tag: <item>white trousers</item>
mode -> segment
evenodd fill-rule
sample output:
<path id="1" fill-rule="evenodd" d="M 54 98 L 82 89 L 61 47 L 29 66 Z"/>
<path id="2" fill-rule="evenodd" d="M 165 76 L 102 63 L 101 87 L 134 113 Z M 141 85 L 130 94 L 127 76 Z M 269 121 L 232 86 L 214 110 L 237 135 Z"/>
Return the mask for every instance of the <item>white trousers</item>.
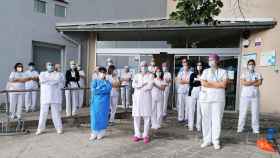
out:
<path id="1" fill-rule="evenodd" d="M 56 129 L 57 130 L 62 130 L 63 127 L 62 126 L 61 115 L 59 110 L 60 104 L 44 104 L 42 105 L 41 105 L 39 121 L 38 130 L 44 130 L 46 127 L 46 123 L 48 115 L 49 108 L 51 108 L 51 113 L 52 119 L 54 126 Z"/>
<path id="2" fill-rule="evenodd" d="M 189 107 L 191 103 L 192 99 L 191 97 L 186 94 L 184 94 L 178 93 L 178 105 L 177 109 L 178 113 L 178 121 L 182 121 L 187 120 L 189 116 L 188 116 L 190 112 L 194 111 L 192 110 L 194 109 L 190 109 L 191 111 L 189 112 Z"/>
<path id="3" fill-rule="evenodd" d="M 118 98 L 118 96 L 111 96 L 110 99 L 110 121 L 108 122 L 114 122 L 115 120 L 115 116 L 117 108 Z"/>
<path id="4" fill-rule="evenodd" d="M 23 103 L 24 105 L 24 95 L 25 95 L 24 93 L 20 94 L 16 94 L 10 93 L 9 97 L 10 107 L 10 111 L 9 111 L 12 117 L 18 116 L 16 117 L 21 118 Z"/>
<path id="5" fill-rule="evenodd" d="M 123 106 L 127 106 L 127 108 L 130 104 L 130 97 L 129 99 L 130 95 L 130 90 L 129 86 L 124 86 L 126 87 L 122 87 L 121 90 L 121 94 L 122 104 Z"/>
<path id="6" fill-rule="evenodd" d="M 188 120 L 188 128 L 192 130 L 194 127 L 195 116 L 196 106 L 196 99 L 194 97 L 188 96 L 187 96 L 186 100 L 188 107 L 188 111 L 186 112 L 188 112 L 187 116 Z"/>
<path id="7" fill-rule="evenodd" d="M 70 95 L 70 90 L 66 90 L 65 92 L 66 100 L 66 116 L 76 115 L 77 114 L 77 110 L 79 105 L 78 99 L 79 101 L 79 91 L 77 90 L 72 90 Z M 71 110 L 72 108 L 72 112 Z"/>
<path id="8" fill-rule="evenodd" d="M 251 114 L 252 116 L 251 121 L 251 125 L 254 133 L 258 133 L 259 131 L 259 115 L 260 109 L 259 98 L 255 97 L 256 98 L 248 97 L 241 97 L 240 101 L 239 112 L 238 130 L 239 131 L 243 131 L 246 122 L 246 118 L 248 107 L 251 106 Z"/>
<path id="9" fill-rule="evenodd" d="M 199 131 L 201 131 L 202 125 L 202 116 L 201 107 L 200 103 L 198 99 L 195 100 L 196 104 L 196 129 Z"/>
<path id="10" fill-rule="evenodd" d="M 35 92 L 26 92 L 25 97 L 25 110 L 27 111 L 31 108 L 33 110 L 35 110 L 36 106 L 37 98 L 37 92 L 33 91 Z"/>
<path id="11" fill-rule="evenodd" d="M 79 93 L 78 96 L 79 94 L 78 101 L 78 108 L 81 109 L 83 105 L 84 101 L 84 90 L 79 90 L 78 93 Z"/>
<path id="12" fill-rule="evenodd" d="M 202 125 L 203 139 L 204 143 L 210 143 L 217 144 L 221 143 L 219 141 L 220 137 L 222 120 L 225 104 L 225 102 L 201 102 L 200 105 L 201 105 L 202 117 Z"/>
<path id="13" fill-rule="evenodd" d="M 134 116 L 134 134 L 135 132 L 134 136 L 141 138 L 148 137 L 149 135 L 150 121 L 150 117 L 148 116 L 143 117 L 139 116 Z M 141 126 L 141 118 L 145 119 L 144 120 L 144 131 L 142 135 L 140 130 Z"/>
<path id="14" fill-rule="evenodd" d="M 152 112 L 151 121 L 152 127 L 150 128 L 157 129 L 161 127 L 161 125 L 163 114 L 163 101 L 161 100 L 152 99 Z"/>
<path id="15" fill-rule="evenodd" d="M 170 86 L 167 86 L 164 91 L 164 95 L 163 106 L 163 116 L 166 116 L 167 114 L 168 101 L 169 97 L 170 90 Z"/>

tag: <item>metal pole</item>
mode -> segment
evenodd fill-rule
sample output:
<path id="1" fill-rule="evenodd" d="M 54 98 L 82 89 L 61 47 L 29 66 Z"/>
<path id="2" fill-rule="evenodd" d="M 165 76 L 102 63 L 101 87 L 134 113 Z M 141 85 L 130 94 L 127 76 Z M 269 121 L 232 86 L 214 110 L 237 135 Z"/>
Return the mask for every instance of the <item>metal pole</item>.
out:
<path id="1" fill-rule="evenodd" d="M 10 132 L 9 131 L 9 128 L 10 116 L 9 117 L 10 113 L 10 107 L 9 96 L 9 92 L 4 93 L 6 94 L 6 98 L 7 102 L 6 107 L 7 111 L 6 112 L 7 118 L 6 133 Z"/>
<path id="2" fill-rule="evenodd" d="M 125 112 L 127 112 L 127 106 L 126 102 L 127 102 L 126 98 L 127 94 L 126 96 L 127 91 L 126 93 L 126 88 L 127 88 L 125 84 L 124 89 L 124 100 L 125 108 Z"/>

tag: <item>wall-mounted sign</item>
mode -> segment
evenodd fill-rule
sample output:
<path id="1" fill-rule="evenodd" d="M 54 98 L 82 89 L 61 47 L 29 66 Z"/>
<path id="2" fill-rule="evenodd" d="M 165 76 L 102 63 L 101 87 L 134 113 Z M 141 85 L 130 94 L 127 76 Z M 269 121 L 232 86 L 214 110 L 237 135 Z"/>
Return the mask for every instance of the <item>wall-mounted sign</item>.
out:
<path id="1" fill-rule="evenodd" d="M 259 37 L 255 39 L 255 47 L 261 47 L 262 45 L 262 39 Z"/>
<path id="2" fill-rule="evenodd" d="M 260 61 L 260 65 L 263 66 L 272 66 L 276 64 L 276 50 L 271 50 L 273 51 L 263 52 L 261 54 Z"/>
<path id="3" fill-rule="evenodd" d="M 242 66 L 243 68 L 247 68 L 247 62 L 252 59 L 256 61 L 257 55 L 256 53 L 251 53 L 253 52 L 245 54 L 242 56 Z"/>

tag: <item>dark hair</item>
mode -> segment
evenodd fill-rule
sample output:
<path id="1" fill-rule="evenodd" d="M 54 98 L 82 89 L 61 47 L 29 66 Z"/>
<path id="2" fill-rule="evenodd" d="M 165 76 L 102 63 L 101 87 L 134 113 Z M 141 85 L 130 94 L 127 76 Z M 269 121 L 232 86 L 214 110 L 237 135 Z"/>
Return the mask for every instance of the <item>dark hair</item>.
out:
<path id="1" fill-rule="evenodd" d="M 195 69 L 194 70 L 196 74 L 200 74 L 199 73 L 197 69 L 197 64 L 200 63 L 201 63 L 202 67 L 201 71 L 200 69 L 201 73 L 204 71 L 205 67 L 203 62 L 202 61 L 198 61 L 196 64 Z"/>
<path id="2" fill-rule="evenodd" d="M 256 64 L 255 60 L 251 59 L 249 60 L 248 60 L 247 64 L 248 66 L 250 62 L 251 63 L 252 62 L 255 66 Z"/>
<path id="3" fill-rule="evenodd" d="M 160 79 L 163 79 L 164 75 L 164 74 L 161 68 L 159 68 L 159 69 L 161 73 Z M 157 77 L 156 73 L 158 69 L 156 69 L 154 75 L 155 79 Z"/>
<path id="4" fill-rule="evenodd" d="M 31 62 L 27 65 L 30 66 L 35 66 L 35 63 L 33 62 Z"/>
<path id="5" fill-rule="evenodd" d="M 182 61 L 185 60 L 187 65 L 190 66 L 190 64 L 191 64 L 189 60 L 185 58 L 183 58 Z"/>
<path id="6" fill-rule="evenodd" d="M 109 75 L 113 74 L 114 69 L 115 71 L 115 66 L 114 65 L 110 65 L 108 68 L 108 73 Z"/>
<path id="7" fill-rule="evenodd" d="M 14 66 L 14 70 L 17 71 L 17 67 L 23 67 L 23 64 L 21 63 L 16 63 Z"/>
<path id="8" fill-rule="evenodd" d="M 98 70 L 98 72 L 105 73 L 107 73 L 107 71 L 105 67 L 99 67 Z"/>

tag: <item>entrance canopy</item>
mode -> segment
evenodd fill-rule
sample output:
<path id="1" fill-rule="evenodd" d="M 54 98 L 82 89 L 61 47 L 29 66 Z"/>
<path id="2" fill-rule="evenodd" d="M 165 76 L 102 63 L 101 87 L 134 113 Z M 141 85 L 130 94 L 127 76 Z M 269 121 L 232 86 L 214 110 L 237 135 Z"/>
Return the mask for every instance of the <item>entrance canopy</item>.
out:
<path id="1" fill-rule="evenodd" d="M 236 19 L 236 22 L 232 19 L 221 19 L 217 25 L 210 25 L 200 24 L 188 25 L 181 21 L 172 20 L 166 19 L 145 19 L 143 20 L 137 20 L 115 21 L 83 22 L 85 23 L 58 23 L 56 27 L 58 31 L 69 32 L 74 32 L 78 31 L 87 32 L 97 32 L 99 41 L 125 41 L 136 40 L 149 41 L 170 40 L 177 39 L 196 40 L 200 40 L 205 39 L 209 40 L 223 37 L 240 36 L 240 32 L 247 30 L 260 30 L 272 28 L 276 25 L 276 22 L 271 19 L 264 19 L 246 20 Z"/>

